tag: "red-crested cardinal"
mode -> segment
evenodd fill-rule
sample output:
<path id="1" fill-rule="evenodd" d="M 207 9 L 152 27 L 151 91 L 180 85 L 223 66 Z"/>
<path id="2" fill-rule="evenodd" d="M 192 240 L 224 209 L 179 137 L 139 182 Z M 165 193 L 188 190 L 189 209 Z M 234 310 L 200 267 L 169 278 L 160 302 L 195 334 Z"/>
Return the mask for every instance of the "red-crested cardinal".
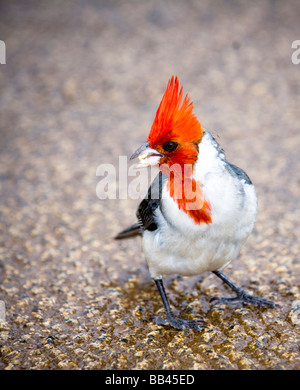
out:
<path id="1" fill-rule="evenodd" d="M 131 159 L 138 157 L 144 166 L 158 166 L 159 172 L 148 191 L 148 195 L 140 204 L 137 211 L 138 222 L 117 235 L 117 240 L 142 234 L 142 245 L 150 273 L 156 284 L 162 299 L 167 319 L 155 317 L 157 324 L 162 325 L 168 324 L 177 329 L 189 328 L 199 330 L 203 328 L 202 320 L 186 320 L 176 317 L 172 311 L 165 291 L 162 278 L 164 275 L 177 274 L 184 276 L 194 275 L 207 271 L 211 271 L 235 291 L 236 296 L 232 298 L 214 298 L 218 301 L 225 302 L 238 300 L 258 306 L 276 307 L 274 303 L 268 300 L 250 295 L 231 281 L 220 271 L 237 257 L 253 228 L 257 211 L 257 200 L 254 187 L 246 172 L 227 161 L 224 152 L 208 130 L 204 129 L 193 112 L 193 104 L 187 94 L 183 99 L 183 89 L 179 89 L 178 78 L 173 76 L 169 81 L 158 109 L 147 140 L 131 157 Z"/>

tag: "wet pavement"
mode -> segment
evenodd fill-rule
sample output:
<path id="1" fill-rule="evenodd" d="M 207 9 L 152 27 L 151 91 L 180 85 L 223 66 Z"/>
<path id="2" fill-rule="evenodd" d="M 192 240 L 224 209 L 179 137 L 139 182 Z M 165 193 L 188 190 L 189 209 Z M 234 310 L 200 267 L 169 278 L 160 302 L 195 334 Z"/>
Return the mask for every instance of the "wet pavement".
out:
<path id="1" fill-rule="evenodd" d="M 0 65 L 0 345 L 0 369 L 299 369 L 300 320 L 299 199 L 300 192 L 299 135 L 300 66 L 292 63 L 292 42 L 300 38 L 300 5 L 298 1 L 206 1 L 88 1 L 18 2 L 2 1 L 0 7 L 0 39 L 6 43 L 6 65 Z M 232 294 L 213 274 L 205 274 L 190 278 L 170 277 L 166 279 L 166 288 L 172 305 L 186 318 L 204 317 L 207 328 L 200 332 L 191 330 L 179 331 L 155 325 L 150 316 L 163 312 L 161 301 L 149 276 L 138 238 L 121 242 L 112 240 L 115 234 L 135 221 L 138 199 L 98 199 L 96 191 L 100 178 L 96 176 L 97 166 L 111 163 L 119 172 L 119 156 L 129 156 L 146 138 L 168 79 L 175 73 L 195 103 L 195 111 L 202 124 L 216 136 L 231 162 L 245 169 L 255 184 L 259 201 L 258 216 L 255 229 L 239 259 L 226 268 L 226 274 L 246 290 L 277 302 L 282 308 L 261 310 L 247 305 L 212 305 L 210 298 Z"/>

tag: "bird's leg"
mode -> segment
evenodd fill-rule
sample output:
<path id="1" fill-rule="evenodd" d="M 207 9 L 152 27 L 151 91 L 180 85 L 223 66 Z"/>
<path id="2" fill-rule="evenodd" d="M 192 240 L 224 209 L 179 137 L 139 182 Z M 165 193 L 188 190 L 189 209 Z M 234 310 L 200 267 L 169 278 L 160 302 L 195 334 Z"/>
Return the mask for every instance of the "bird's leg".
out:
<path id="1" fill-rule="evenodd" d="M 241 301 L 245 303 L 253 304 L 259 307 L 261 307 L 265 306 L 273 308 L 277 306 L 279 306 L 269 300 L 255 296 L 251 295 L 231 281 L 229 278 L 220 271 L 213 271 L 213 273 L 217 276 L 231 288 L 231 289 L 237 293 L 236 297 L 230 298 L 214 298 L 212 299 L 213 301 L 226 303 L 237 301 Z"/>
<path id="2" fill-rule="evenodd" d="M 165 310 L 166 315 L 166 319 L 160 317 L 154 316 L 157 325 L 169 325 L 176 329 L 182 330 L 183 329 L 189 329 L 200 330 L 206 326 L 200 324 L 203 320 L 184 320 L 175 316 L 172 311 L 164 288 L 163 282 L 161 278 L 155 280 L 155 282 L 162 299 Z"/>

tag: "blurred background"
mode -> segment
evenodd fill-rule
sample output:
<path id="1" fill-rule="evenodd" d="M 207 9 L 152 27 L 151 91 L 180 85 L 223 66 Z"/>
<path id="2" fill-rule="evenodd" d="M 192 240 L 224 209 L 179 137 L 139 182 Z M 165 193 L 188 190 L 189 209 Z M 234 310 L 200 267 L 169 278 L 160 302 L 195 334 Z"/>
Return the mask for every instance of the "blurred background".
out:
<path id="1" fill-rule="evenodd" d="M 2 1 L 0 5 L 0 39 L 6 43 L 6 64 L 0 64 L 0 299 L 6 304 L 6 321 L 1 323 L 0 369 L 55 368 L 145 368 L 223 368 L 228 369 L 299 368 L 299 233 L 300 137 L 299 132 L 300 66 L 292 62 L 292 42 L 300 38 L 300 4 L 298 0 L 268 0 L 258 1 L 222 0 L 76 1 Z M 249 291 L 280 302 L 283 311 L 263 312 L 249 308 L 212 308 L 209 301 L 212 296 L 229 294 L 226 288 L 211 276 L 183 279 L 171 278 L 166 282 L 171 301 L 178 309 L 186 307 L 186 316 L 200 314 L 208 318 L 209 329 L 200 337 L 191 331 L 186 334 L 155 326 L 150 319 L 161 307 L 160 299 L 151 282 L 138 239 L 115 243 L 112 238 L 118 231 L 135 221 L 136 200 L 98 200 L 96 169 L 100 164 L 111 163 L 118 169 L 119 156 L 130 156 L 146 139 L 168 80 L 175 73 L 194 103 L 196 113 L 203 126 L 212 132 L 226 152 L 229 161 L 245 169 L 255 184 L 259 200 L 259 212 L 255 230 L 239 260 L 228 268 L 229 276 Z"/>

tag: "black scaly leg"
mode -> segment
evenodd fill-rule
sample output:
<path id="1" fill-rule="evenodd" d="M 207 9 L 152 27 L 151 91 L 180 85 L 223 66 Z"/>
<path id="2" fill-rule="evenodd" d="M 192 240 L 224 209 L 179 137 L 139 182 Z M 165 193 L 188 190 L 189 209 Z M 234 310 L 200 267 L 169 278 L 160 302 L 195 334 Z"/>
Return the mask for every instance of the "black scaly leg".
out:
<path id="1" fill-rule="evenodd" d="M 253 304 L 259 307 L 261 307 L 265 306 L 273 308 L 277 306 L 278 307 L 279 306 L 269 300 L 254 296 L 251 295 L 231 281 L 231 280 L 220 271 L 213 271 L 213 273 L 217 276 L 224 282 L 234 291 L 237 293 L 236 297 L 230 298 L 214 298 L 212 299 L 213 301 L 226 303 L 237 301 L 241 301 L 245 303 Z"/>
<path id="2" fill-rule="evenodd" d="M 200 324 L 204 320 L 184 320 L 175 316 L 172 311 L 165 291 L 162 279 L 155 279 L 155 282 L 162 299 L 165 310 L 166 315 L 166 319 L 159 317 L 155 316 L 156 324 L 159 325 L 169 325 L 176 329 L 182 330 L 183 329 L 188 329 L 201 330 L 207 326 Z"/>

